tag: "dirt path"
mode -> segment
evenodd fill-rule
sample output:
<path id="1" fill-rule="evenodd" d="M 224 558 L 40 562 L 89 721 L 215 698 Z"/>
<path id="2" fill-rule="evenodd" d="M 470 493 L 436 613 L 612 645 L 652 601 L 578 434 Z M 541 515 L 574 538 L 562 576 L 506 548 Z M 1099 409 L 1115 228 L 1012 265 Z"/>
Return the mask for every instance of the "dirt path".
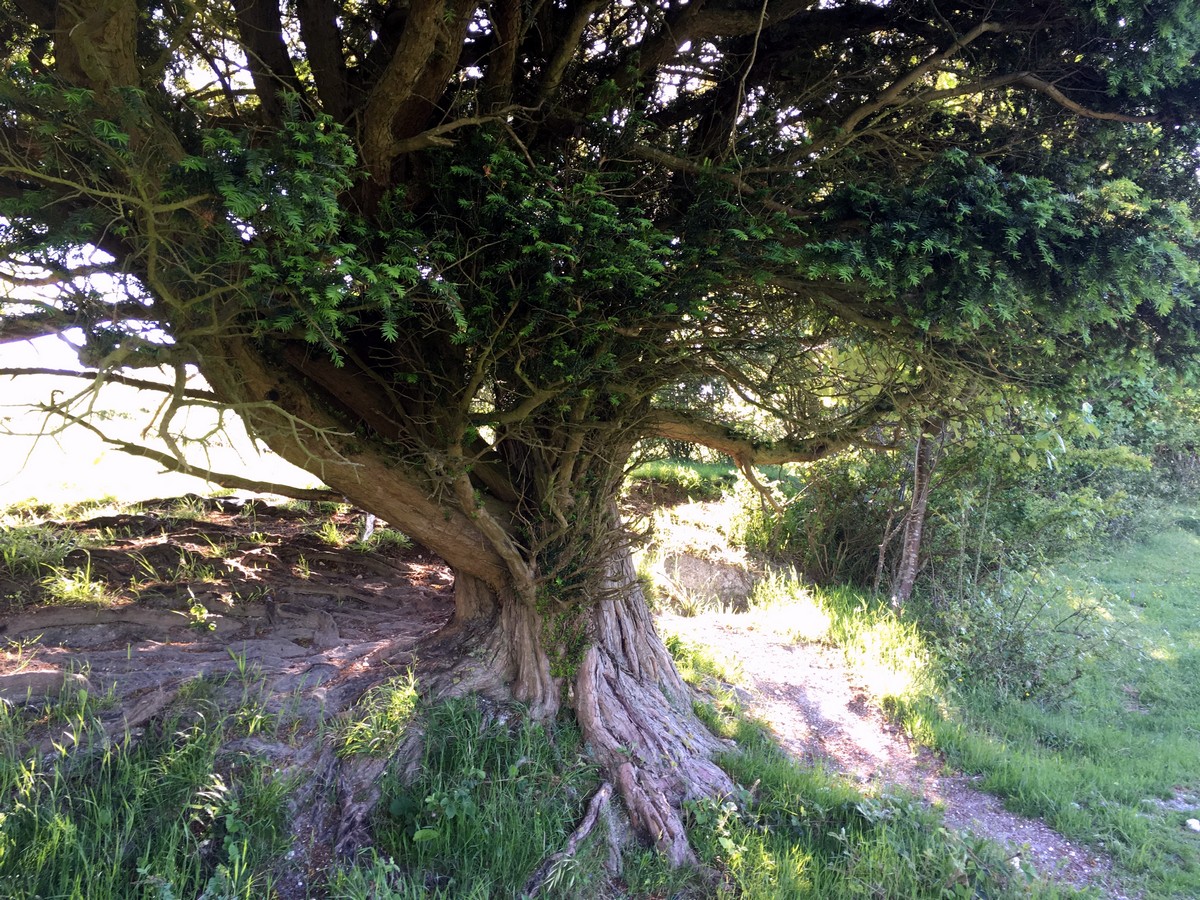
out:
<path id="1" fill-rule="evenodd" d="M 1111 860 L 1094 848 L 1069 841 L 1042 822 L 1007 811 L 999 798 L 976 789 L 970 776 L 943 773 L 943 762 L 929 750 L 915 747 L 900 729 L 889 722 L 856 681 L 839 651 L 816 644 L 787 644 L 769 634 L 747 628 L 747 617 L 729 613 L 711 613 L 698 617 L 661 616 L 660 628 L 696 643 L 717 647 L 740 662 L 743 678 L 739 697 L 751 713 L 770 727 L 781 745 L 797 759 L 821 764 L 877 791 L 893 784 L 944 807 L 946 826 L 992 839 L 1008 847 L 1016 864 L 1029 866 L 1048 879 L 1070 887 L 1099 889 L 1105 897 L 1128 900 L 1113 873 Z"/>

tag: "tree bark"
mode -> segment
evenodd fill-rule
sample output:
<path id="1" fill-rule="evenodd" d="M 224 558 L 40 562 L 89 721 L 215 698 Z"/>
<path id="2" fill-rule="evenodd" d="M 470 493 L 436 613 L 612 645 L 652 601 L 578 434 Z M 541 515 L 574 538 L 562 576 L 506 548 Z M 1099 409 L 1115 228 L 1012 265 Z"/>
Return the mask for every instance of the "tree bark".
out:
<path id="1" fill-rule="evenodd" d="M 910 599 L 919 570 L 920 552 L 933 472 L 940 454 L 943 426 L 940 420 L 925 422 L 918 434 L 914 461 L 913 484 L 911 505 L 904 522 L 904 535 L 899 566 L 891 598 L 892 607 L 898 609 Z"/>
<path id="2" fill-rule="evenodd" d="M 691 710 L 691 691 L 682 680 L 658 634 L 636 577 L 628 549 L 621 549 L 610 561 L 605 595 L 598 602 L 593 613 L 594 641 L 586 652 L 575 679 L 573 704 L 584 736 L 600 763 L 612 773 L 634 826 L 650 836 L 673 866 L 694 861 L 680 814 L 683 800 L 729 795 L 734 788 L 730 779 L 713 761 L 714 756 L 732 746 L 711 734 Z"/>

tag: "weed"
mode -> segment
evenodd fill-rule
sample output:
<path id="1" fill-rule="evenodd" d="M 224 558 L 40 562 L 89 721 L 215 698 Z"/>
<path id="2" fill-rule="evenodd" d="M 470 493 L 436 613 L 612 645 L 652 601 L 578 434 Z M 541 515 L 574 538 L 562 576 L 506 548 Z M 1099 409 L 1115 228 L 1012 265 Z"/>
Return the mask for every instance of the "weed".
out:
<path id="1" fill-rule="evenodd" d="M 16 580 L 41 578 L 47 571 L 61 567 L 67 555 L 78 545 L 74 536 L 50 525 L 30 525 L 0 529 L 0 575 Z"/>
<path id="2" fill-rule="evenodd" d="M 326 519 L 320 525 L 315 528 L 313 533 L 324 543 L 332 547 L 339 548 L 345 546 L 349 539 L 343 533 L 335 521 L 331 519 Z"/>
<path id="3" fill-rule="evenodd" d="M 106 582 L 93 578 L 91 566 L 90 556 L 82 569 L 56 568 L 53 574 L 41 579 L 40 584 L 47 602 L 69 605 L 94 606 L 107 606 L 117 601 L 119 596 L 111 590 Z"/>
<path id="4" fill-rule="evenodd" d="M 213 613 L 197 598 L 189 586 L 188 591 L 191 601 L 186 611 L 179 613 L 188 619 L 188 625 L 196 630 L 206 632 L 214 631 L 216 627 L 215 621 L 219 616 Z"/>
<path id="5" fill-rule="evenodd" d="M 410 670 L 407 675 L 391 679 L 370 689 L 361 699 L 356 708 L 356 717 L 342 729 L 339 742 L 338 755 L 344 757 L 358 755 L 379 755 L 395 748 L 411 720 L 415 711 L 418 698 L 417 685 L 414 673 Z"/>
<path id="6" fill-rule="evenodd" d="M 364 540 L 359 540 L 350 544 L 351 549 L 362 551 L 385 552 L 411 549 L 413 545 L 412 541 L 406 534 L 390 528 L 377 528 Z"/>

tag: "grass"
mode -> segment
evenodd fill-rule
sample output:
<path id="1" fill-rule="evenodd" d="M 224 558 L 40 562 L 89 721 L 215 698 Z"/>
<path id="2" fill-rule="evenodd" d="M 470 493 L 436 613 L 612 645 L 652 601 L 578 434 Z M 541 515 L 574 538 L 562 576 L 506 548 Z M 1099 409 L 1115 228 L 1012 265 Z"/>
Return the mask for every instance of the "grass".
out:
<path id="1" fill-rule="evenodd" d="M 544 857 L 560 849 L 599 783 L 598 775 L 586 757 L 578 731 L 568 722 L 545 726 L 523 719 L 519 714 L 493 716 L 474 698 L 465 698 L 434 707 L 428 712 L 424 756 L 417 781 L 406 785 L 395 773 L 387 777 L 374 826 L 375 851 L 336 875 L 330 893 L 343 898 L 408 898 L 429 897 L 480 898 L 521 896 L 525 880 Z M 562 866 L 552 897 L 597 897 L 603 876 L 596 853 L 584 848 L 577 859 Z"/>
<path id="2" fill-rule="evenodd" d="M 108 740 L 96 717 L 97 707 L 83 692 L 66 694 L 46 706 L 9 707 L 0 703 L 0 895 L 15 900 L 39 897 L 82 898 L 101 900 L 134 897 L 172 898 L 197 897 L 257 898 L 270 895 L 270 864 L 284 846 L 284 817 L 289 785 L 275 778 L 264 762 L 240 753 L 235 760 L 220 752 L 232 720 L 204 702 L 196 690 L 190 704 L 180 705 L 159 729 L 148 729 L 140 740 Z M 35 754 L 29 748 L 29 737 L 49 720 L 64 721 L 78 748 L 73 756 Z"/>
<path id="3" fill-rule="evenodd" d="M 959 691 L 956 715 L 933 720 L 927 738 L 965 770 L 983 774 L 985 788 L 1003 796 L 1008 806 L 1021 813 L 1040 816 L 1066 836 L 1104 847 L 1132 874 L 1147 898 L 1200 897 L 1200 836 L 1185 828 L 1185 820 L 1200 813 L 1200 611 L 1200 536 L 1186 526 L 1189 510 L 1176 510 L 1184 526 L 1168 520 L 1155 536 L 1062 574 L 1073 595 L 1100 606 L 1111 632 L 1104 656 L 1084 661 L 1070 696 L 1053 703 L 1027 702 L 989 690 Z"/>
<path id="4" fill-rule="evenodd" d="M 47 525 L 20 525 L 0 528 L 0 577 L 6 577 L 14 580 L 35 579 L 62 565 L 66 557 L 77 545 L 74 536 Z"/>
<path id="5" fill-rule="evenodd" d="M 376 756 L 394 751 L 415 713 L 418 699 L 417 684 L 414 674 L 411 669 L 407 675 L 390 679 L 370 689 L 357 704 L 354 718 L 345 724 L 339 735 L 338 756 L 368 755 Z"/>
<path id="6" fill-rule="evenodd" d="M 677 459 L 665 459 L 645 462 L 634 468 L 629 475 L 629 482 L 634 483 L 641 482 L 666 487 L 691 500 L 717 500 L 733 486 L 737 478 L 736 469 L 730 464 L 706 463 Z"/>
<path id="7" fill-rule="evenodd" d="M 93 577 L 90 556 L 83 568 L 71 569 L 63 567 L 54 568 L 53 573 L 40 580 L 44 602 L 62 605 L 107 607 L 120 599 L 119 595 L 112 591 L 105 581 Z"/>

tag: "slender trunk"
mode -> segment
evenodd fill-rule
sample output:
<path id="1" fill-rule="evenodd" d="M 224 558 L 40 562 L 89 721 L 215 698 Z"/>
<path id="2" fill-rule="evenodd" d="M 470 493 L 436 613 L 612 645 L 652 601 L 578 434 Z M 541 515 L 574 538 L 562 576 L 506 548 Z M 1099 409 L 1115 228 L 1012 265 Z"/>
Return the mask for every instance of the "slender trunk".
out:
<path id="1" fill-rule="evenodd" d="M 926 423 L 918 434 L 915 454 L 911 506 L 905 518 L 901 556 L 891 598 L 892 606 L 898 609 L 910 599 L 919 569 L 920 553 L 933 472 L 940 452 L 942 428 L 941 421 L 931 421 Z"/>

